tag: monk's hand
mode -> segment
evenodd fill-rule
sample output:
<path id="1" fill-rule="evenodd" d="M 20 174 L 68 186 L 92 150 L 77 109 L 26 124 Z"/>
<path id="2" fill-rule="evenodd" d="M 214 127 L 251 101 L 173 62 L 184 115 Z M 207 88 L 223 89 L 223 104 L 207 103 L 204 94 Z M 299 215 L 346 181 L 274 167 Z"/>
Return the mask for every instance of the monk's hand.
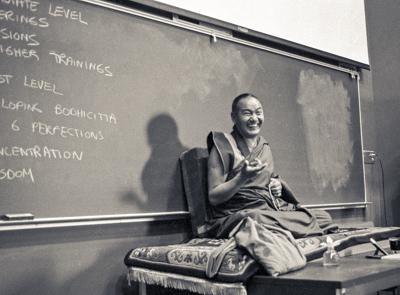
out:
<path id="1" fill-rule="evenodd" d="M 275 178 L 271 178 L 269 185 L 269 187 L 273 196 L 276 197 L 281 197 L 282 193 L 282 185 L 280 181 L 279 180 Z"/>
<path id="2" fill-rule="evenodd" d="M 258 159 L 256 159 L 250 162 L 247 160 L 244 161 L 244 164 L 241 170 L 242 175 L 247 179 L 250 179 L 256 176 L 260 173 L 262 172 L 262 171 L 266 166 L 266 164 L 260 163 L 262 162 Z"/>

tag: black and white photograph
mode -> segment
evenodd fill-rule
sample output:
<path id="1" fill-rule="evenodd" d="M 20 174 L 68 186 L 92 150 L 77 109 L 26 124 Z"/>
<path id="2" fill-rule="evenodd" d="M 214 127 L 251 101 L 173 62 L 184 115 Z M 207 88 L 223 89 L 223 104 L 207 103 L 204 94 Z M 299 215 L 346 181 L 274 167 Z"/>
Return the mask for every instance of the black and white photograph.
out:
<path id="1" fill-rule="evenodd" d="M 400 295 L 400 4 L 399 0 L 201 0 L 0 0 L 0 295 L 373 295 Z"/>

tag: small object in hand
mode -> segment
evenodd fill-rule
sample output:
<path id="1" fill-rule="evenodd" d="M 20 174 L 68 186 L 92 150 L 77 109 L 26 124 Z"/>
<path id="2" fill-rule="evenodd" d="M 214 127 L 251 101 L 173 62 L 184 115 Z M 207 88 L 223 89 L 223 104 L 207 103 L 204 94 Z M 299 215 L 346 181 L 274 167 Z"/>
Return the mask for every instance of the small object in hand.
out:
<path id="1" fill-rule="evenodd" d="M 249 163 L 247 160 L 246 160 L 248 164 L 255 167 L 256 166 L 260 166 L 262 164 L 260 160 L 257 158 L 255 159 Z"/>

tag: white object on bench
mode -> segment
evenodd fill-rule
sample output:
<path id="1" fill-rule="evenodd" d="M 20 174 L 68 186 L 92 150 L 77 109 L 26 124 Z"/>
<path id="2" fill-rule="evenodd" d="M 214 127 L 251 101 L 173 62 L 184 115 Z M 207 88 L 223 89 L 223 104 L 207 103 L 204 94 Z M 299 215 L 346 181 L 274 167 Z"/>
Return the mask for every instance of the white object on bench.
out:
<path id="1" fill-rule="evenodd" d="M 388 260 L 399 260 L 400 262 L 400 253 L 396 253 L 398 254 L 391 254 L 382 256 L 381 259 Z"/>

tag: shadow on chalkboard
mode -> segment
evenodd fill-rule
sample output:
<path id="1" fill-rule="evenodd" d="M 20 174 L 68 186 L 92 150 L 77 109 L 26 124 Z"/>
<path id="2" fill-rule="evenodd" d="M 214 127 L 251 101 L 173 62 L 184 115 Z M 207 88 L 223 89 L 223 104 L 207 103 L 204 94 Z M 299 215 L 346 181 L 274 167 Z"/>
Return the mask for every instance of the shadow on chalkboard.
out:
<path id="1" fill-rule="evenodd" d="M 147 139 L 151 149 L 151 154 L 143 169 L 141 178 L 144 191 L 147 196 L 147 200 L 142 209 L 151 212 L 175 211 L 177 208 L 181 208 L 184 201 L 182 184 L 178 160 L 181 153 L 188 149 L 181 142 L 178 136 L 178 127 L 173 117 L 165 113 L 157 115 L 150 120 L 147 126 Z"/>

